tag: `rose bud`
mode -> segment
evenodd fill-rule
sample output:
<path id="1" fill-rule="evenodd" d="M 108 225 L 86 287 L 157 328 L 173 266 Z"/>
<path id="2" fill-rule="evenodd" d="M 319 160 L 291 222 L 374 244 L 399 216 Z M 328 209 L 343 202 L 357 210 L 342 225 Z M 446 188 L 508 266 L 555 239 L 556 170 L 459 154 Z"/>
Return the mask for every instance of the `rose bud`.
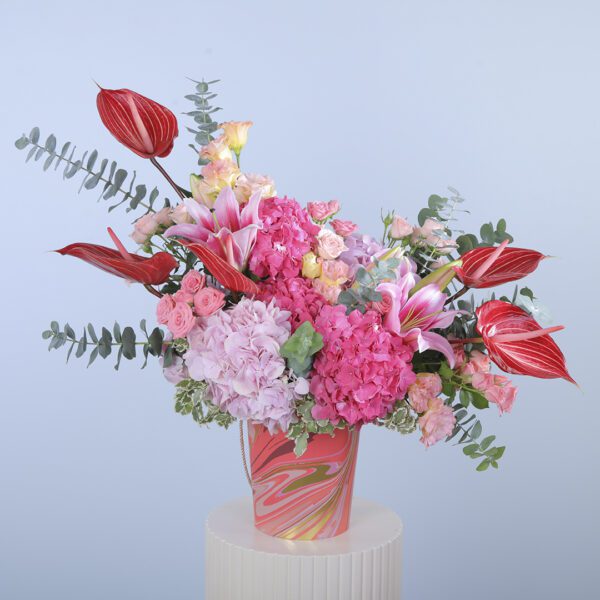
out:
<path id="1" fill-rule="evenodd" d="M 135 153 L 144 158 L 165 157 L 172 151 L 174 138 L 178 136 L 178 127 L 176 117 L 170 110 L 158 103 L 128 89 L 110 90 L 101 88 L 97 98 L 97 106 L 102 122 L 114 137 L 120 142 Z"/>

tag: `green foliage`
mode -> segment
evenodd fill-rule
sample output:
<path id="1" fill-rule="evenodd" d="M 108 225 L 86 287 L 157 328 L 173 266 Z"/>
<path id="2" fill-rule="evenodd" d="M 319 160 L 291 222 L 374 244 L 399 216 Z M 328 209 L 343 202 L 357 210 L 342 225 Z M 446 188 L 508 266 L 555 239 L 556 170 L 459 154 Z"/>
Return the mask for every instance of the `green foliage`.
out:
<path id="1" fill-rule="evenodd" d="M 451 434 L 445 441 L 449 441 L 457 437 L 461 434 L 456 445 L 463 445 L 463 453 L 467 456 L 474 460 L 480 460 L 476 470 L 479 471 L 486 471 L 490 465 L 494 468 L 498 468 L 498 462 L 505 452 L 505 446 L 491 446 L 496 439 L 493 435 L 480 439 L 482 434 L 482 425 L 480 421 L 476 419 L 474 415 L 469 416 L 463 405 L 459 403 L 452 407 L 455 412 L 456 424 Z"/>
<path id="2" fill-rule="evenodd" d="M 40 143 L 40 129 L 34 126 L 29 135 L 24 134 L 14 143 L 18 150 L 29 148 L 26 161 L 33 159 L 39 162 L 43 157 L 43 171 L 48 170 L 52 165 L 55 170 L 64 165 L 63 178 L 70 179 L 80 172 L 85 173 L 79 189 L 93 190 L 100 185 L 101 189 L 99 199 L 108 200 L 112 198 L 118 198 L 117 202 L 108 208 L 109 212 L 118 206 L 127 203 L 126 212 L 142 207 L 148 212 L 155 210 L 154 205 L 160 194 L 155 186 L 148 195 L 146 184 L 136 184 L 136 171 L 131 175 L 124 169 L 118 167 L 114 160 L 109 163 L 108 159 L 98 160 L 98 153 L 95 149 L 91 152 L 85 151 L 79 158 L 75 158 L 76 147 L 70 142 L 66 142 L 59 151 L 56 138 L 53 134 L 49 135 L 44 144 Z M 169 206 L 169 200 L 165 198 L 162 206 Z"/>
<path id="3" fill-rule="evenodd" d="M 348 314 L 354 310 L 358 310 L 364 313 L 368 304 L 372 302 L 378 302 L 382 300 L 381 294 L 374 289 L 383 281 L 394 281 L 397 276 L 395 270 L 400 264 L 399 260 L 394 257 L 385 259 L 379 260 L 375 258 L 370 269 L 360 267 L 357 271 L 355 277 L 355 283 L 352 288 L 342 291 L 338 298 L 338 303 L 346 306 Z"/>
<path id="4" fill-rule="evenodd" d="M 123 328 L 116 322 L 111 330 L 103 326 L 98 334 L 91 323 L 83 331 L 82 336 L 77 336 L 72 327 L 67 323 L 61 331 L 58 322 L 54 321 L 50 324 L 50 329 L 42 333 L 43 339 L 50 340 L 48 350 L 58 349 L 63 346 L 68 346 L 67 357 L 67 363 L 75 350 L 75 357 L 80 358 L 89 352 L 88 367 L 99 357 L 105 359 L 112 354 L 113 350 L 117 350 L 117 360 L 114 368 L 118 371 L 122 358 L 133 360 L 137 355 L 139 349 L 144 357 L 142 368 L 146 366 L 149 354 L 156 357 L 163 356 L 164 366 L 172 365 L 173 355 L 173 346 L 168 342 L 164 342 L 164 332 L 157 327 L 149 335 L 146 329 L 146 322 L 142 319 L 140 327 L 146 339 L 138 342 L 136 334 L 132 327 Z"/>
<path id="5" fill-rule="evenodd" d="M 333 436 L 336 429 L 340 429 L 346 427 L 346 423 L 342 420 L 336 425 L 326 420 L 315 420 L 312 416 L 312 409 L 316 403 L 311 396 L 306 396 L 296 402 L 295 407 L 298 421 L 290 426 L 287 434 L 287 438 L 295 442 L 294 451 L 296 456 L 300 457 L 306 450 L 310 435 L 315 434 L 328 434 Z"/>
<path id="6" fill-rule="evenodd" d="M 279 353 L 286 359 L 288 367 L 298 376 L 305 376 L 310 370 L 312 366 L 313 357 L 323 346 L 323 339 L 321 335 L 315 331 L 311 323 L 307 321 L 303 323 L 297 329 L 282 346 Z"/>
<path id="7" fill-rule="evenodd" d="M 201 382 L 190 379 L 186 379 L 176 384 L 175 399 L 175 411 L 180 414 L 185 415 L 191 414 L 193 419 L 198 425 L 205 426 L 214 423 L 226 429 L 237 420 L 228 413 L 221 411 L 217 406 L 212 403 L 206 382 Z"/>
<path id="8" fill-rule="evenodd" d="M 210 86 L 218 82 L 218 80 L 208 81 L 209 82 L 192 80 L 195 84 L 195 93 L 185 96 L 185 98 L 193 102 L 195 106 L 194 110 L 184 113 L 193 118 L 194 123 L 194 127 L 187 127 L 187 130 L 193 134 L 197 145 L 204 146 L 214 139 L 213 133 L 218 130 L 219 126 L 217 122 L 213 120 L 213 115 L 222 108 L 213 106 L 209 103 L 218 95 L 211 90 Z M 193 144 L 189 144 L 196 154 L 199 154 L 199 149 Z M 206 164 L 207 160 L 199 159 L 199 164 Z"/>
<path id="9" fill-rule="evenodd" d="M 506 223 L 505 219 L 500 219 L 495 228 L 491 222 L 483 224 L 480 229 L 481 242 L 475 234 L 463 234 L 457 238 L 458 248 L 459 253 L 462 255 L 474 248 L 481 247 L 487 247 L 495 245 L 507 240 L 512 243 L 513 238 L 506 230 Z"/>
<path id="10" fill-rule="evenodd" d="M 405 400 L 401 400 L 396 405 L 393 411 L 384 417 L 375 421 L 375 424 L 403 434 L 408 434 L 413 433 L 416 429 L 418 417 L 411 409 L 407 402 Z"/>

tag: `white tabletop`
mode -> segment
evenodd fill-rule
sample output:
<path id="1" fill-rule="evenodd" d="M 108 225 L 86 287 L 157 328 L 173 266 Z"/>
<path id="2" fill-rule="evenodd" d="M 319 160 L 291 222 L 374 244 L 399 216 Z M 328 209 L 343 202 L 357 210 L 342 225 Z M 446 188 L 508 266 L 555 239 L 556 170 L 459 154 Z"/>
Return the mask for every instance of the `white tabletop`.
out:
<path id="1" fill-rule="evenodd" d="M 290 541 L 269 536 L 254 528 L 252 502 L 250 498 L 241 498 L 222 505 L 210 513 L 207 522 L 207 529 L 215 536 L 229 544 L 257 552 L 293 556 L 327 556 L 365 552 L 384 545 L 401 536 L 403 525 L 399 517 L 391 510 L 374 502 L 358 498 L 354 498 L 349 531 L 334 538 L 312 541 Z"/>

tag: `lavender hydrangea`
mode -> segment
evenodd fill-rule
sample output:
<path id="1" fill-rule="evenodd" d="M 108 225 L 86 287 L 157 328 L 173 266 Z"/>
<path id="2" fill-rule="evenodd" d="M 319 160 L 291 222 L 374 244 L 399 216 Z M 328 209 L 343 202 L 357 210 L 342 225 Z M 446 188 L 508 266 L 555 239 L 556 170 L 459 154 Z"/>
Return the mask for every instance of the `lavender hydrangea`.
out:
<path id="1" fill-rule="evenodd" d="M 244 299 L 228 310 L 222 310 L 203 320 L 187 335 L 190 346 L 184 357 L 191 378 L 200 381 L 206 381 L 214 403 L 222 410 L 239 419 L 249 419 L 265 425 L 272 434 L 278 427 L 285 431 L 294 418 L 293 405 L 295 399 L 294 384 L 287 378 L 285 361 L 280 354 L 280 347 L 290 336 L 290 313 L 277 307 L 273 301 L 268 304 L 256 300 Z"/>

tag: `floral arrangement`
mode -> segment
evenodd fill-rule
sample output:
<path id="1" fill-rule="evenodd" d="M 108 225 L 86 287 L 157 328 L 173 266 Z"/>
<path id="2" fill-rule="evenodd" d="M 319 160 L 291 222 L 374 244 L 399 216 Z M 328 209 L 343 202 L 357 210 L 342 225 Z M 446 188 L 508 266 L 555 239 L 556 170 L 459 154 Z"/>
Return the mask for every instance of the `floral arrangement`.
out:
<path id="1" fill-rule="evenodd" d="M 202 424 L 214 423 L 228 428 L 235 420 L 262 424 L 272 433 L 283 431 L 295 444 L 296 455 L 303 455 L 310 435 L 371 424 L 407 434 L 418 431 L 424 446 L 454 439 L 481 470 L 497 466 L 505 447 L 494 445 L 495 436 L 484 437 L 476 413 L 494 404 L 501 413 L 510 412 L 518 390 L 504 373 L 573 380 L 566 369 L 564 356 L 550 335 L 563 327 L 545 327 L 543 309 L 529 287 L 517 287 L 511 295 L 487 295 L 488 289 L 518 280 L 533 272 L 546 256 L 534 250 L 514 247 L 504 220 L 483 225 L 478 235 L 451 231 L 464 199 L 453 188 L 448 198 L 432 194 L 414 224 L 394 212 L 382 215 L 383 233 L 378 239 L 362 231 L 357 224 L 341 218 L 338 201 L 309 202 L 305 207 L 289 196 L 278 194 L 270 176 L 242 172 L 240 159 L 252 122 L 215 122 L 213 82 L 200 81 L 189 98 L 195 105 L 189 113 L 194 143 L 190 145 L 199 161 L 187 189 L 174 182 L 157 159 L 169 155 L 179 131 L 176 116 L 162 105 L 132 91 L 99 89 L 97 105 L 102 122 L 116 139 L 158 169 L 176 194 L 175 202 L 140 183 L 124 169 L 92 152 L 77 158 L 70 142 L 59 148 L 53 134 L 42 144 L 37 127 L 15 142 L 18 149 L 28 149 L 28 159 L 43 160 L 44 170 L 62 166 L 65 179 L 84 174 L 81 189 L 101 188 L 100 197 L 142 214 L 134 222 L 131 237 L 138 249 L 131 253 L 109 227 L 114 247 L 75 242 L 56 252 L 83 260 L 126 281 L 138 283 L 157 298 L 156 327 L 148 331 L 145 318 L 140 325 L 141 332 L 116 324 L 97 333 L 91 324 L 78 336 L 71 326 L 54 323 L 42 334 L 53 350 L 64 346 L 78 358 L 89 353 L 89 363 L 117 352 L 117 363 L 140 354 L 159 358 L 166 378 L 175 386 L 175 409 Z M 480 299 L 466 292 L 482 289 Z"/>

